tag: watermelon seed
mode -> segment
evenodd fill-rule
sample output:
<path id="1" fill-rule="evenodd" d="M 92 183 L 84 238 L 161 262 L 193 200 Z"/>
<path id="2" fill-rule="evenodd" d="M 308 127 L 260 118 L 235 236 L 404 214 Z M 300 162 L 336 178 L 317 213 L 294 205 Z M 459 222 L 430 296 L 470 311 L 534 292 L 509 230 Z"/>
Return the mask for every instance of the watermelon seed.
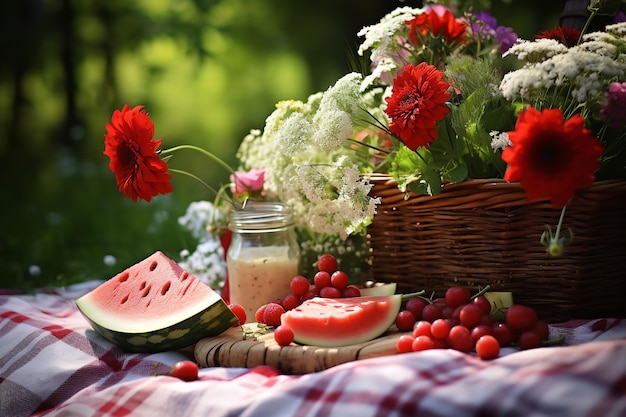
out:
<path id="1" fill-rule="evenodd" d="M 183 290 L 182 295 L 184 296 L 187 292 L 188 290 L 191 286 L 193 282 L 189 282 L 189 283 Z"/>
<path id="2" fill-rule="evenodd" d="M 145 280 L 141 282 L 139 289 L 140 291 L 144 289 L 146 287 L 147 283 Z"/>
<path id="3" fill-rule="evenodd" d="M 169 281 L 166 283 L 165 283 L 161 289 L 161 295 L 165 295 L 169 290 L 171 285 L 171 282 Z"/>
<path id="4" fill-rule="evenodd" d="M 147 286 L 144 291 L 142 295 L 142 297 L 146 297 L 149 293 L 151 289 L 151 286 Z"/>
<path id="5" fill-rule="evenodd" d="M 155 261 L 153 262 L 152 262 L 149 269 L 151 270 L 149 271 L 154 271 L 157 267 L 158 263 Z"/>
<path id="6" fill-rule="evenodd" d="M 124 272 L 118 277 L 118 281 L 121 283 L 127 281 L 129 278 L 129 274 L 128 272 Z"/>
<path id="7" fill-rule="evenodd" d="M 127 294 L 120 300 L 120 304 L 123 304 L 127 302 L 129 298 L 129 294 Z"/>
<path id="8" fill-rule="evenodd" d="M 181 281 L 185 281 L 188 278 L 189 274 L 186 270 L 185 273 L 184 271 L 180 278 Z"/>

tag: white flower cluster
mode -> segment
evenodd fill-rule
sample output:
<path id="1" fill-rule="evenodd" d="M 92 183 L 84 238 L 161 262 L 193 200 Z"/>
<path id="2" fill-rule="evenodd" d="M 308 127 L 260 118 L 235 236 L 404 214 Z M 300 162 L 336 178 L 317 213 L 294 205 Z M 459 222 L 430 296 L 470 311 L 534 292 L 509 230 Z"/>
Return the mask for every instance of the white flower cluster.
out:
<path id="1" fill-rule="evenodd" d="M 397 73 L 407 62 L 409 43 L 407 39 L 408 33 L 407 21 L 424 12 L 422 8 L 401 7 L 394 10 L 382 18 L 379 23 L 362 28 L 357 35 L 365 38 L 358 50 L 358 54 L 362 56 L 370 49 L 370 59 L 373 64 L 372 73 L 365 78 L 363 86 L 368 87 L 378 80 L 385 80 L 389 85 Z"/>
<path id="2" fill-rule="evenodd" d="M 614 25 L 613 32 L 607 33 L 598 32 L 587 35 L 582 43 L 570 48 L 548 39 L 540 39 L 533 42 L 520 41 L 509 50 L 508 54 L 516 55 L 519 59 L 528 61 L 522 68 L 505 75 L 500 85 L 504 97 L 510 100 L 521 99 L 537 107 L 559 107 L 565 110 L 577 108 L 580 104 L 589 107 L 602 101 L 610 82 L 626 80 L 626 56 L 622 53 L 626 48 L 626 39 L 624 35 L 616 36 L 616 33 L 622 33 L 626 23 Z"/>
<path id="3" fill-rule="evenodd" d="M 178 223 L 192 233 L 199 242 L 193 253 L 186 250 L 181 251 L 180 255 L 182 259 L 178 264 L 206 284 L 217 290 L 222 287 L 226 274 L 226 263 L 224 257 L 224 252 L 220 241 L 216 234 L 211 232 L 207 227 L 225 227 L 226 221 L 223 213 L 211 203 L 206 201 L 198 201 L 190 204 L 184 215 L 178 218 Z"/>
<path id="4" fill-rule="evenodd" d="M 516 42 L 503 56 L 514 55 L 520 60 L 532 63 L 541 62 L 558 54 L 566 53 L 568 49 L 566 46 L 554 39 L 542 39 L 544 38 L 531 41 L 523 39 L 518 39 Z"/>
<path id="5" fill-rule="evenodd" d="M 502 150 L 511 145 L 511 143 L 507 132 L 490 131 L 491 143 L 491 147 L 495 150 Z"/>
<path id="6" fill-rule="evenodd" d="M 347 139 L 353 135 L 356 121 L 361 117 L 360 86 L 362 82 L 362 75 L 350 72 L 325 92 L 311 95 L 306 103 L 298 101 L 283 101 L 277 104 L 276 110 L 268 117 L 263 132 L 253 131 L 244 138 L 237 155 L 244 169 L 265 169 L 265 179 L 264 190 L 293 208 L 298 227 L 306 227 L 317 233 L 328 234 L 339 234 L 344 237 L 352 233 L 362 231 L 372 218 L 377 200 L 367 197 L 371 187 L 360 175 L 359 167 L 346 156 L 351 154 L 347 147 Z"/>
<path id="7" fill-rule="evenodd" d="M 407 7 L 400 7 L 389 13 L 381 19 L 379 23 L 362 28 L 356 35 L 365 38 L 357 51 L 361 55 L 371 49 L 370 61 L 377 62 L 382 58 L 398 54 L 402 40 L 398 41 L 398 34 L 406 32 L 406 22 L 419 14 L 423 13 L 424 9 Z"/>

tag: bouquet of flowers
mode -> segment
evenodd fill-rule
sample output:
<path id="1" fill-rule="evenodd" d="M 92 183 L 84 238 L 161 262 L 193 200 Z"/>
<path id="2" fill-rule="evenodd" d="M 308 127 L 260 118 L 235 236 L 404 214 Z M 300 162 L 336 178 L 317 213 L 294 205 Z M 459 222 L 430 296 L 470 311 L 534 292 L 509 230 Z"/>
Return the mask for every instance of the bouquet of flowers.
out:
<path id="1" fill-rule="evenodd" d="M 560 27 L 539 34 L 534 41 L 518 39 L 511 28 L 502 27 L 486 12 L 467 12 L 458 16 L 442 4 L 430 4 L 422 8 L 400 7 L 383 17 L 379 23 L 362 29 L 358 35 L 364 38 L 357 53 L 369 57 L 370 65 L 365 71 L 348 73 L 327 90 L 310 96 L 307 101 L 280 101 L 262 129 L 253 131 L 243 140 L 238 153 L 242 169 L 265 169 L 265 193 L 294 206 L 301 226 L 323 236 L 361 236 L 373 217 L 378 200 L 370 195 L 369 173 L 385 172 L 396 180 L 401 191 L 437 195 L 445 183 L 477 178 L 500 178 L 521 184 L 529 201 L 548 198 L 556 208 L 564 209 L 577 191 L 591 186 L 595 179 L 626 178 L 625 132 L 626 108 L 626 23 L 615 23 L 601 32 L 585 33 Z M 555 237 L 550 232 L 542 238 L 552 255 L 561 253 L 568 240 L 559 236 L 560 223 Z M 591 2 L 591 19 L 598 13 L 618 13 L 612 2 Z"/>

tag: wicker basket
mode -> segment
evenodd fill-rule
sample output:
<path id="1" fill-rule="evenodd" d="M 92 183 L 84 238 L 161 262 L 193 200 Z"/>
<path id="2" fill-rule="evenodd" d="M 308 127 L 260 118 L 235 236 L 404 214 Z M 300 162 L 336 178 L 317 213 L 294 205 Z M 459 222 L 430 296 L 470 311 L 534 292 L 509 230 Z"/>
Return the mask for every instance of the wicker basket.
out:
<path id="1" fill-rule="evenodd" d="M 406 292 L 424 289 L 440 297 L 449 286 L 460 285 L 476 290 L 489 284 L 492 290 L 512 291 L 516 302 L 534 307 L 540 316 L 552 322 L 577 318 L 626 317 L 626 181 L 596 182 L 593 187 L 580 193 L 567 208 L 562 230 L 571 228 L 575 239 L 562 257 L 551 258 L 539 242 L 547 224 L 554 229 L 562 212 L 546 202 L 528 203 L 520 185 L 495 179 L 470 181 L 445 185 L 442 194 L 434 196 L 405 195 L 398 190 L 395 182 L 387 176 L 375 174 L 369 180 L 374 184 L 371 194 L 382 199 L 368 233 L 374 278 L 379 281 L 398 283 L 399 291 Z"/>

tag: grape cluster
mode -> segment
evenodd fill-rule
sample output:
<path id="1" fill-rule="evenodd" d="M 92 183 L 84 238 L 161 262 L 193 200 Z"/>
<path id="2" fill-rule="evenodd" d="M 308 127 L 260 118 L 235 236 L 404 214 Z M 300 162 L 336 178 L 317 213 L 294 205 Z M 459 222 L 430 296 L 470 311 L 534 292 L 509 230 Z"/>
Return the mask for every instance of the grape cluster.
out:
<path id="1" fill-rule="evenodd" d="M 491 313 L 491 304 L 484 295 L 472 296 L 469 290 L 460 286 L 454 286 L 447 289 L 444 297 L 433 300 L 428 300 L 418 297 L 409 299 L 397 316 L 396 325 L 400 331 L 411 331 L 411 334 L 401 336 L 395 346 L 400 353 L 438 348 L 449 348 L 468 353 L 474 351 L 483 359 L 492 359 L 498 356 L 502 347 L 515 345 L 522 349 L 528 349 L 541 346 L 549 337 L 547 321 L 539 320 L 534 308 L 514 303 L 506 309 L 504 320 L 493 320 Z"/>
<path id="2" fill-rule="evenodd" d="M 311 283 L 307 278 L 301 275 L 293 277 L 290 283 L 290 293 L 283 298 L 273 300 L 269 303 L 262 306 L 255 312 L 255 321 L 271 326 L 276 326 L 280 325 L 280 316 L 287 311 L 296 308 L 306 300 L 316 297 L 332 298 L 351 297 L 357 297 L 361 295 L 359 288 L 357 286 L 349 284 L 349 278 L 346 272 L 338 269 L 338 263 L 335 257 L 330 254 L 323 254 L 318 258 L 317 267 L 318 270 L 315 274 Z"/>
<path id="3" fill-rule="evenodd" d="M 278 298 L 260 307 L 255 314 L 255 320 L 259 323 L 275 327 L 274 336 L 277 343 L 281 346 L 286 346 L 293 342 L 294 335 L 292 330 L 280 325 L 282 314 L 301 305 L 304 301 L 316 297 L 332 298 L 351 297 L 357 297 L 361 295 L 359 287 L 349 284 L 349 277 L 345 271 L 338 269 L 338 261 L 332 254 L 323 254 L 318 259 L 316 272 L 311 282 L 306 277 L 299 275 L 293 277 L 290 283 L 290 292 L 283 299 Z"/>

